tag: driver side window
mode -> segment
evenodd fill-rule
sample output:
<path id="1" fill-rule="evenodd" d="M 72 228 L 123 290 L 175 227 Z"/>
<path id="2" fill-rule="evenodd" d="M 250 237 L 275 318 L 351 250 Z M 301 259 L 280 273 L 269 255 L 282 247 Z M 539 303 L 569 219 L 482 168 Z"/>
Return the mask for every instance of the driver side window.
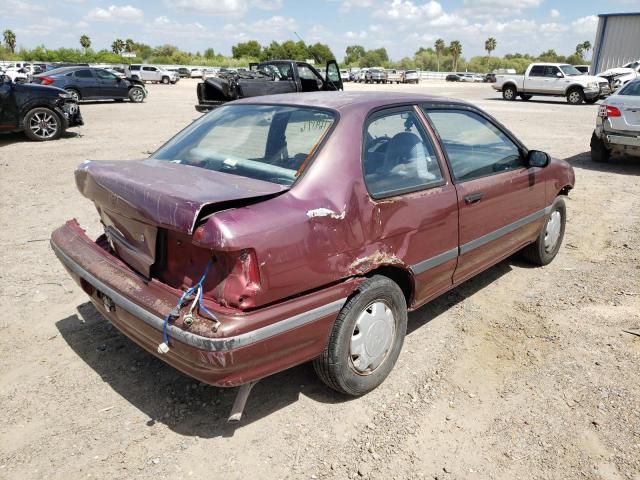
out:
<path id="1" fill-rule="evenodd" d="M 442 184 L 443 178 L 433 147 L 422 128 L 415 112 L 411 110 L 406 110 L 375 117 L 368 125 L 365 136 L 363 166 L 366 185 L 372 197 L 377 199 L 424 189 Z"/>
<path id="2" fill-rule="evenodd" d="M 298 69 L 299 75 L 302 80 L 310 80 L 314 81 L 319 80 L 319 78 L 307 65 L 303 64 L 298 64 Z"/>

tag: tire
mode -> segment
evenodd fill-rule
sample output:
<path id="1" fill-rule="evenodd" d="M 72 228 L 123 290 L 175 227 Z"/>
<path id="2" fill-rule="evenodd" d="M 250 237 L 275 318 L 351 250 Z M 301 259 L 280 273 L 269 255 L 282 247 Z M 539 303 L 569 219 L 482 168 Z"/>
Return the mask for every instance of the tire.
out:
<path id="1" fill-rule="evenodd" d="M 170 81 L 169 77 L 165 77 L 167 76 L 163 77 L 162 78 L 161 82 L 164 84 L 169 84 L 170 82 Z"/>
<path id="2" fill-rule="evenodd" d="M 578 88 L 571 88 L 567 93 L 566 97 L 569 104 L 576 105 L 582 104 L 585 98 L 582 89 Z"/>
<path id="3" fill-rule="evenodd" d="M 137 80 L 139 80 L 139 76 L 137 75 L 132 75 L 132 77 L 130 78 Z"/>
<path id="4" fill-rule="evenodd" d="M 522 94 L 520 94 L 520 98 L 524 101 L 529 101 L 532 97 L 532 95 Z"/>
<path id="5" fill-rule="evenodd" d="M 42 107 L 38 107 L 31 110 L 25 115 L 24 122 L 24 131 L 26 136 L 33 141 L 48 141 L 58 139 L 64 131 L 63 123 L 60 117 L 51 109 Z"/>
<path id="6" fill-rule="evenodd" d="M 129 98 L 132 103 L 141 103 L 143 102 L 145 97 L 144 92 L 141 87 L 137 86 L 135 86 L 129 89 Z"/>
<path id="7" fill-rule="evenodd" d="M 591 157 L 592 161 L 599 163 L 604 163 L 609 162 L 611 155 L 610 151 L 606 147 L 603 141 L 595 135 L 595 131 L 592 135 L 590 143 Z"/>
<path id="8" fill-rule="evenodd" d="M 357 293 L 348 300 L 339 313 L 323 352 L 313 363 L 317 375 L 327 386 L 346 395 L 359 396 L 369 392 L 381 384 L 392 370 L 401 351 L 407 327 L 407 307 L 404 294 L 398 285 L 388 277 L 375 275 L 362 283 L 358 288 Z"/>
<path id="9" fill-rule="evenodd" d="M 557 197 L 551 207 L 551 211 L 545 218 L 545 222 L 535 242 L 529 245 L 522 250 L 522 254 L 526 260 L 535 265 L 542 266 L 548 265 L 556 256 L 562 243 L 565 229 L 566 219 L 566 207 L 563 198 Z"/>
<path id="10" fill-rule="evenodd" d="M 596 103 L 599 99 L 600 98 L 596 97 L 592 99 L 585 99 L 585 103 L 591 105 Z"/>
<path id="11" fill-rule="evenodd" d="M 76 101 L 80 101 L 82 99 L 80 94 L 79 91 L 73 88 L 69 88 L 64 90 L 73 97 Z"/>
<path id="12" fill-rule="evenodd" d="M 503 99 L 509 101 L 513 101 L 516 99 L 517 93 L 516 88 L 513 86 L 509 85 L 504 88 L 503 87 L 502 95 Z"/>

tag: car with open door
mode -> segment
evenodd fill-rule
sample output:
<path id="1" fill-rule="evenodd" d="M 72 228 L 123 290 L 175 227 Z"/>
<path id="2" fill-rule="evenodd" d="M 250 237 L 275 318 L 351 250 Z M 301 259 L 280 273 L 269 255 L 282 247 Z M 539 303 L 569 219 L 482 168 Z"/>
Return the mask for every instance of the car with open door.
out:
<path id="1" fill-rule="evenodd" d="M 231 102 L 197 119 L 147 159 L 128 161 L 93 161 L 80 164 L 74 178 L 81 193 L 96 206 L 105 232 L 93 241 L 73 219 L 51 234 L 52 250 L 99 311 L 133 341 L 177 369 L 208 384 L 226 387 L 243 385 L 238 398 L 243 400 L 255 380 L 311 360 L 317 373 L 329 387 L 348 395 L 363 395 L 380 385 L 394 366 L 402 348 L 407 326 L 407 314 L 518 251 L 534 265 L 548 265 L 560 250 L 567 218 L 564 199 L 575 183 L 571 165 L 527 147 L 493 117 L 469 103 L 449 98 L 389 92 L 317 92 L 253 97 Z"/>
<path id="2" fill-rule="evenodd" d="M 209 111 L 229 101 L 257 96 L 299 92 L 334 91 L 343 90 L 343 85 L 338 63 L 334 60 L 327 62 L 324 76 L 309 63 L 291 60 L 274 60 L 250 65 L 250 70 L 240 71 L 219 71 L 216 77 L 210 77 L 196 86 L 198 102 L 195 108 L 201 112 Z"/>
<path id="3" fill-rule="evenodd" d="M 61 136 L 68 128 L 83 125 L 83 121 L 77 101 L 70 95 L 62 89 L 23 83 L 15 83 L 6 75 L 0 74 L 0 133 L 18 132 L 22 131 L 30 140 L 39 141 L 55 140 Z"/>

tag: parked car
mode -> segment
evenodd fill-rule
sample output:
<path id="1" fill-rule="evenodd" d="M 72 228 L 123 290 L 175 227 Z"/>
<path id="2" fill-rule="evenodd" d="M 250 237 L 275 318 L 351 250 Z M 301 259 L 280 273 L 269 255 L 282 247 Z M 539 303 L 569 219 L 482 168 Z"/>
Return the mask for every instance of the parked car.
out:
<path id="1" fill-rule="evenodd" d="M 403 70 L 393 69 L 387 69 L 386 71 L 385 69 L 386 77 L 386 81 L 389 83 L 394 83 L 398 84 L 402 82 L 403 80 L 404 71 Z"/>
<path id="2" fill-rule="evenodd" d="M 203 82 L 198 83 L 197 90 L 198 103 L 195 108 L 201 112 L 208 111 L 234 99 L 282 93 L 342 90 L 343 86 L 338 65 L 335 60 L 328 61 L 325 70 L 328 79 L 323 78 L 315 68 L 306 62 L 299 62 L 292 60 L 275 60 L 260 63 L 256 65 L 254 70 L 243 72 L 219 72 L 217 77 L 208 78 Z"/>
<path id="3" fill-rule="evenodd" d="M 150 82 L 168 84 L 174 84 L 178 82 L 180 78 L 177 72 L 171 72 L 159 66 L 149 65 L 132 64 L 124 68 L 126 77 L 145 82 L 149 81 Z"/>
<path id="4" fill-rule="evenodd" d="M 418 84 L 419 80 L 419 73 L 415 70 L 408 70 L 404 72 L 403 79 L 403 83 L 413 83 Z"/>
<path id="5" fill-rule="evenodd" d="M 365 83 L 366 79 L 366 76 L 369 69 L 367 68 L 363 68 L 359 70 L 358 69 L 356 76 L 356 81 L 359 83 Z"/>
<path id="6" fill-rule="evenodd" d="M 101 100 L 112 99 L 118 101 L 128 99 L 132 102 L 139 103 L 143 101 L 148 94 L 142 81 L 131 78 L 120 78 L 116 74 L 100 68 L 82 67 L 63 67 L 33 77 L 32 82 L 36 84 L 53 86 L 64 89 L 68 93 L 77 101 L 84 100 Z"/>
<path id="7" fill-rule="evenodd" d="M 596 120 L 596 126 L 591 139 L 591 159 L 596 162 L 608 162 L 612 155 L 625 154 L 640 157 L 640 78 L 627 83 L 615 94 L 607 98 L 600 106 Z"/>
<path id="8" fill-rule="evenodd" d="M 85 162 L 77 168 L 75 181 L 81 193 L 96 206 L 106 233 L 93 242 L 74 219 L 52 232 L 51 248 L 97 309 L 133 341 L 175 368 L 205 383 L 225 387 L 243 384 L 244 399 L 255 380 L 311 360 L 322 382 L 345 395 L 363 395 L 380 385 L 394 366 L 402 348 L 407 326 L 407 309 L 414 310 L 519 250 L 534 265 L 550 264 L 561 247 L 567 217 L 563 198 L 575 183 L 571 166 L 540 151 L 528 150 L 510 131 L 478 107 L 455 99 L 412 94 L 351 92 L 343 93 L 316 92 L 303 95 L 287 94 L 245 99 L 230 103 L 196 120 L 146 160 Z"/>
<path id="9" fill-rule="evenodd" d="M 185 67 L 180 67 L 177 69 L 178 75 L 179 73 L 180 78 L 190 78 L 191 76 L 191 70 Z"/>
<path id="10" fill-rule="evenodd" d="M 340 75 L 342 79 L 343 82 L 349 82 L 350 80 L 350 75 L 348 70 L 344 69 L 340 70 Z"/>
<path id="11" fill-rule="evenodd" d="M 584 102 L 589 103 L 594 103 L 600 99 L 605 97 L 612 92 L 608 82 L 602 78 L 583 74 L 570 65 L 558 63 L 531 63 L 523 75 L 496 75 L 496 82 L 491 86 L 496 90 L 502 93 L 503 99 L 511 101 L 515 100 L 517 96 L 526 101 L 535 95 L 554 96 L 561 96 L 566 97 L 568 103 L 576 105 Z"/>
<path id="12" fill-rule="evenodd" d="M 190 71 L 190 78 L 202 78 L 203 74 L 203 73 L 202 69 L 198 68 L 191 68 Z"/>
<path id="13" fill-rule="evenodd" d="M 483 81 L 486 83 L 495 83 L 496 81 L 496 74 L 494 73 L 487 73 L 484 77 Z"/>
<path id="14" fill-rule="evenodd" d="M 58 88 L 41 86 L 30 84 L 15 83 L 6 74 L 0 74 L 0 132 L 6 133 L 23 131 L 28 138 L 35 141 L 45 141 L 58 139 L 64 131 L 72 127 L 84 125 L 77 102 L 74 98 L 64 91 Z"/>
<path id="15" fill-rule="evenodd" d="M 631 81 L 637 78 L 640 78 L 640 60 L 632 62 L 626 64 L 621 67 L 609 69 L 598 74 L 598 77 L 601 77 L 607 80 L 611 86 L 612 90 L 616 90 Z"/>
<path id="16" fill-rule="evenodd" d="M 386 83 L 387 78 L 384 70 L 380 68 L 369 68 L 365 75 L 365 83 Z"/>
<path id="17" fill-rule="evenodd" d="M 18 68 L 9 66 L 3 73 L 6 76 L 14 83 L 28 83 L 30 76 L 27 70 L 23 67 Z"/>
<path id="18" fill-rule="evenodd" d="M 451 82 L 460 82 L 461 80 L 461 75 L 456 73 L 450 73 L 452 74 L 448 74 L 445 78 L 446 81 Z"/>

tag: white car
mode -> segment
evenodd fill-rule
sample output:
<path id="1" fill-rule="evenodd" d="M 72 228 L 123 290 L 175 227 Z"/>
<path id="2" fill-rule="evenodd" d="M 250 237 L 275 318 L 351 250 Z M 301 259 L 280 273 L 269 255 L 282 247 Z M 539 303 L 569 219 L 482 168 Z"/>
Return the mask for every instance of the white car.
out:
<path id="1" fill-rule="evenodd" d="M 560 96 L 565 97 L 568 103 L 576 105 L 583 103 L 594 103 L 599 99 L 608 96 L 611 92 L 610 83 L 603 78 L 583 74 L 571 65 L 559 63 L 531 63 L 523 75 L 496 75 L 496 82 L 491 85 L 496 91 L 501 92 L 503 99 L 510 101 L 515 100 L 519 95 L 522 100 L 528 101 L 533 95 L 552 96 Z"/>
<path id="2" fill-rule="evenodd" d="M 419 81 L 419 73 L 415 70 L 408 70 L 404 72 L 403 79 L 403 83 L 413 83 L 417 84 Z"/>
<path id="3" fill-rule="evenodd" d="M 639 60 L 623 65 L 622 67 L 614 68 L 607 70 L 598 74 L 598 76 L 607 79 L 615 91 L 629 82 L 640 77 L 640 60 Z"/>
<path id="4" fill-rule="evenodd" d="M 169 83 L 174 84 L 179 81 L 180 78 L 178 73 L 167 70 L 161 66 L 141 64 L 133 64 L 125 67 L 125 76 L 145 82 L 151 82 L 169 84 Z"/>
<path id="5" fill-rule="evenodd" d="M 4 73 L 7 77 L 11 79 L 15 83 L 28 83 L 30 75 L 23 67 L 18 69 L 14 68 L 8 68 Z"/>
<path id="6" fill-rule="evenodd" d="M 203 77 L 203 73 L 202 69 L 198 68 L 191 68 L 190 70 L 191 74 L 190 77 L 193 78 L 201 78 Z"/>

